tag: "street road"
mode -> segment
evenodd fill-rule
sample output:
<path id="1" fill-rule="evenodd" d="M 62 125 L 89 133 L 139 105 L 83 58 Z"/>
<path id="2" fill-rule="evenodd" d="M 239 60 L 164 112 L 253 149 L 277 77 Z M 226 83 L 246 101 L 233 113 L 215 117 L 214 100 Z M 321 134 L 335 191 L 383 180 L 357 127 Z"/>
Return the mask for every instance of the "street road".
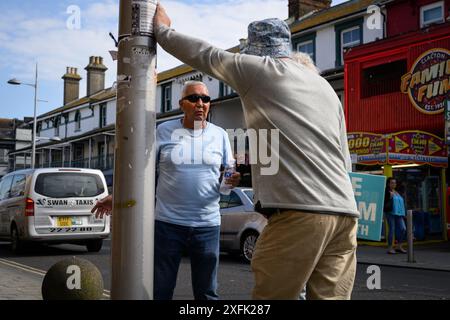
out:
<path id="1" fill-rule="evenodd" d="M 381 266 L 380 289 L 368 290 L 367 285 L 367 280 L 372 275 L 367 273 L 368 265 L 359 264 L 352 298 L 356 300 L 414 300 L 418 299 L 427 300 L 450 300 L 450 272 Z M 0 258 L 15 262 L 41 270 L 45 272 L 55 263 L 65 258 L 76 256 L 93 262 L 99 269 L 104 277 L 105 289 L 110 290 L 110 240 L 105 240 L 103 250 L 98 253 L 88 253 L 84 246 L 69 245 L 47 246 L 39 246 L 21 255 L 15 255 L 11 253 L 7 242 L 0 242 Z M 249 264 L 242 263 L 239 258 L 223 254 L 221 257 L 219 273 L 219 293 L 222 300 L 247 300 L 251 298 L 251 292 L 253 285 L 253 278 Z M 180 268 L 174 299 L 193 299 L 190 281 L 190 267 L 188 258 L 184 258 Z"/>

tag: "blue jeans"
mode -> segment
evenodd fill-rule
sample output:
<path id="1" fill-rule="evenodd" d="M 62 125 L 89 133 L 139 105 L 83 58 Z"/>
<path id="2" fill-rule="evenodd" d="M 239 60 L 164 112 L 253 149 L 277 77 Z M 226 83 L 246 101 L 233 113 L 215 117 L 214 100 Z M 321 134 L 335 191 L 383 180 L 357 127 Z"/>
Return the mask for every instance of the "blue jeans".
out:
<path id="1" fill-rule="evenodd" d="M 181 226 L 160 221 L 155 221 L 155 241 L 154 274 L 154 300 L 171 300 L 176 284 L 177 275 L 181 259 L 184 252 L 188 252 L 190 256 L 192 285 L 195 300 L 217 300 L 217 273 L 219 261 L 219 252 L 220 226 L 210 227 L 200 227 L 196 228 Z"/>
<path id="2" fill-rule="evenodd" d="M 388 245 L 391 247 L 393 243 L 393 239 L 394 231 L 395 229 L 395 237 L 399 244 L 403 242 L 406 231 L 406 228 L 403 216 L 394 215 L 389 213 L 386 213 L 386 217 L 388 224 L 389 229 L 388 236 Z"/>

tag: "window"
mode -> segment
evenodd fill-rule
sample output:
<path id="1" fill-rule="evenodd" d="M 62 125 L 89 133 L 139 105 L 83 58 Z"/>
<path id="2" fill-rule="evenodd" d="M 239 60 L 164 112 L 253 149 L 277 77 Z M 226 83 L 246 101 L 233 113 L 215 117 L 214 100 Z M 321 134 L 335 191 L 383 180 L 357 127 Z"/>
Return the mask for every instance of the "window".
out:
<path id="1" fill-rule="evenodd" d="M 311 58 L 312 60 L 314 57 L 314 45 L 312 40 L 304 42 L 298 44 L 297 47 L 297 51 L 300 52 L 308 54 Z"/>
<path id="2" fill-rule="evenodd" d="M 346 49 L 359 45 L 363 43 L 363 26 L 364 18 L 358 19 L 343 23 L 335 26 L 336 42 L 336 67 L 342 66 L 344 62 L 344 53 Z"/>
<path id="3" fill-rule="evenodd" d="M 399 60 L 393 62 L 363 69 L 362 71 L 361 92 L 361 98 L 365 98 L 400 91 L 401 82 L 401 78 L 407 71 L 407 65 L 406 60 Z"/>
<path id="4" fill-rule="evenodd" d="M 420 18 L 421 28 L 425 27 L 434 23 L 440 23 L 444 22 L 444 3 L 445 2 L 442 1 L 421 7 L 420 12 L 421 10 Z"/>
<path id="5" fill-rule="evenodd" d="M 100 104 L 100 120 L 99 127 L 102 128 L 106 126 L 107 122 L 107 108 L 106 104 Z"/>
<path id="6" fill-rule="evenodd" d="M 221 194 L 220 196 L 220 200 L 219 205 L 220 205 L 220 209 L 223 209 L 228 208 L 228 204 L 230 199 L 230 195 L 225 195 Z"/>
<path id="7" fill-rule="evenodd" d="M 239 196 L 233 191 L 231 191 L 230 195 L 221 195 L 220 202 L 219 202 L 221 210 L 222 209 L 231 208 L 243 205 L 243 204 Z"/>
<path id="8" fill-rule="evenodd" d="M 302 36 L 299 38 L 294 38 L 293 41 L 293 46 L 296 51 L 308 54 L 314 62 L 316 62 L 315 51 L 316 44 L 315 43 L 316 34 L 312 33 L 304 36 Z"/>
<path id="9" fill-rule="evenodd" d="M 343 65 L 343 54 L 346 49 L 359 45 L 361 43 L 360 32 L 360 28 L 361 27 L 358 26 L 348 29 L 342 31 L 341 36 L 341 45 L 342 51 L 341 49 L 342 56 L 341 54 L 342 59 L 341 62 Z"/>
<path id="10" fill-rule="evenodd" d="M 100 157 L 104 157 L 104 156 L 106 152 L 105 143 L 103 142 L 99 142 L 98 145 L 98 156 Z"/>
<path id="11" fill-rule="evenodd" d="M 5 178 L 1 181 L 0 188 L 0 200 L 4 200 L 8 198 L 10 193 L 13 177 L 12 175 Z"/>
<path id="12" fill-rule="evenodd" d="M 15 175 L 13 180 L 10 194 L 10 198 L 20 197 L 24 195 L 26 182 L 26 176 L 24 175 Z"/>
<path id="13" fill-rule="evenodd" d="M 81 129 L 81 115 L 80 111 L 77 111 L 75 115 L 75 131 L 80 131 Z"/>
<path id="14" fill-rule="evenodd" d="M 62 118 L 63 120 L 64 118 L 64 125 L 66 126 L 66 130 L 69 122 L 69 113 L 67 113 L 63 115 Z"/>
<path id="15" fill-rule="evenodd" d="M 161 112 L 163 113 L 172 110 L 172 104 L 171 100 L 172 96 L 171 83 L 167 84 L 162 85 L 161 89 L 162 97 Z"/>
<path id="16" fill-rule="evenodd" d="M 228 205 L 228 209 L 229 208 L 240 206 L 243 205 L 243 204 L 239 196 L 233 191 L 231 191 L 230 198 Z"/>
<path id="17" fill-rule="evenodd" d="M 84 157 L 84 148 L 83 144 L 75 144 L 74 149 L 74 159 L 77 160 L 82 160 Z"/>
<path id="18" fill-rule="evenodd" d="M 53 198 L 87 197 L 94 197 L 104 193 L 104 187 L 99 175 L 79 173 L 42 173 L 36 178 L 35 192 L 41 195 Z"/>
<path id="19" fill-rule="evenodd" d="M 98 164 L 99 168 L 105 168 L 106 165 L 105 160 L 105 156 L 107 152 L 105 142 L 99 142 L 98 145 Z"/>
<path id="20" fill-rule="evenodd" d="M 244 192 L 248 198 L 252 201 L 253 204 L 254 201 L 254 192 L 250 190 L 245 190 Z"/>
<path id="21" fill-rule="evenodd" d="M 226 83 L 220 82 L 219 89 L 219 93 L 220 97 L 224 97 L 229 96 L 236 93 L 236 91 L 228 85 Z"/>
<path id="22" fill-rule="evenodd" d="M 10 150 L 6 149 L 0 149 L 0 163 L 2 163 L 7 164 L 8 162 L 8 151 Z"/>
<path id="23" fill-rule="evenodd" d="M 42 129 L 42 122 L 38 122 L 36 126 L 36 130 L 37 136 L 39 136 Z"/>
<path id="24" fill-rule="evenodd" d="M 60 132 L 59 133 L 59 128 L 61 123 L 61 119 L 60 117 L 56 117 L 54 121 L 54 134 L 57 138 L 58 137 Z"/>

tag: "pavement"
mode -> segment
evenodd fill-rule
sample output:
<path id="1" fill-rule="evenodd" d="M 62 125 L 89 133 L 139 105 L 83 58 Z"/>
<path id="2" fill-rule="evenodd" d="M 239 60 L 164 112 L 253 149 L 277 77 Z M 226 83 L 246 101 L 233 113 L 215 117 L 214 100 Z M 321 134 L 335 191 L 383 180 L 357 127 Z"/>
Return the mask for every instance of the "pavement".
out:
<path id="1" fill-rule="evenodd" d="M 369 245 L 365 243 L 358 243 L 357 258 L 359 264 L 366 264 L 382 266 L 387 266 L 403 268 L 414 268 L 419 269 L 445 271 L 450 272 L 450 241 L 415 243 L 414 248 L 413 262 L 408 262 L 408 254 L 387 254 L 387 247 L 381 244 L 373 245 Z M 41 287 L 44 276 L 42 271 L 7 260 L 0 258 L 0 300 L 42 300 Z"/>
<path id="2" fill-rule="evenodd" d="M 0 259 L 0 300 L 42 300 L 41 290 L 41 286 L 44 276 L 44 275 L 4 259 Z"/>
<path id="3" fill-rule="evenodd" d="M 422 269 L 429 270 L 447 271 L 450 272 L 450 241 L 429 241 L 431 242 L 414 243 L 412 262 L 408 262 L 408 254 L 403 254 L 399 253 L 395 254 L 387 254 L 387 246 L 360 244 L 358 245 L 357 254 L 357 259 L 358 263 L 367 264 L 372 264 L 382 266 L 387 266 Z"/>

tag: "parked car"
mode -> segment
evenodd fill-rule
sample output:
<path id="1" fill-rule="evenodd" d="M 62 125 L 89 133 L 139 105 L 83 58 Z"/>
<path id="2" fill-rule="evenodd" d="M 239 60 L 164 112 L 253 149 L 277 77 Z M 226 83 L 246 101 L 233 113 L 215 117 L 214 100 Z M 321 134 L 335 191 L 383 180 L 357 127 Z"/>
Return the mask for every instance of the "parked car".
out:
<path id="1" fill-rule="evenodd" d="M 62 243 L 70 243 L 86 245 L 88 252 L 97 252 L 101 250 L 104 238 L 108 237 L 110 233 L 110 218 L 96 219 L 91 211 L 97 200 L 104 198 L 108 195 L 106 182 L 103 174 L 100 170 L 65 168 L 48 168 L 23 170 L 9 173 L 0 180 L 0 238 L 11 239 L 11 250 L 16 252 L 21 250 L 27 242 Z"/>
<path id="2" fill-rule="evenodd" d="M 220 243 L 222 251 L 233 253 L 239 252 L 246 262 L 250 262 L 252 258 L 254 249 L 258 238 L 267 223 L 267 219 L 262 215 L 254 211 L 253 198 L 253 190 L 249 188 L 236 188 L 231 191 L 230 195 L 221 195 L 220 203 L 221 223 L 221 228 Z"/>

